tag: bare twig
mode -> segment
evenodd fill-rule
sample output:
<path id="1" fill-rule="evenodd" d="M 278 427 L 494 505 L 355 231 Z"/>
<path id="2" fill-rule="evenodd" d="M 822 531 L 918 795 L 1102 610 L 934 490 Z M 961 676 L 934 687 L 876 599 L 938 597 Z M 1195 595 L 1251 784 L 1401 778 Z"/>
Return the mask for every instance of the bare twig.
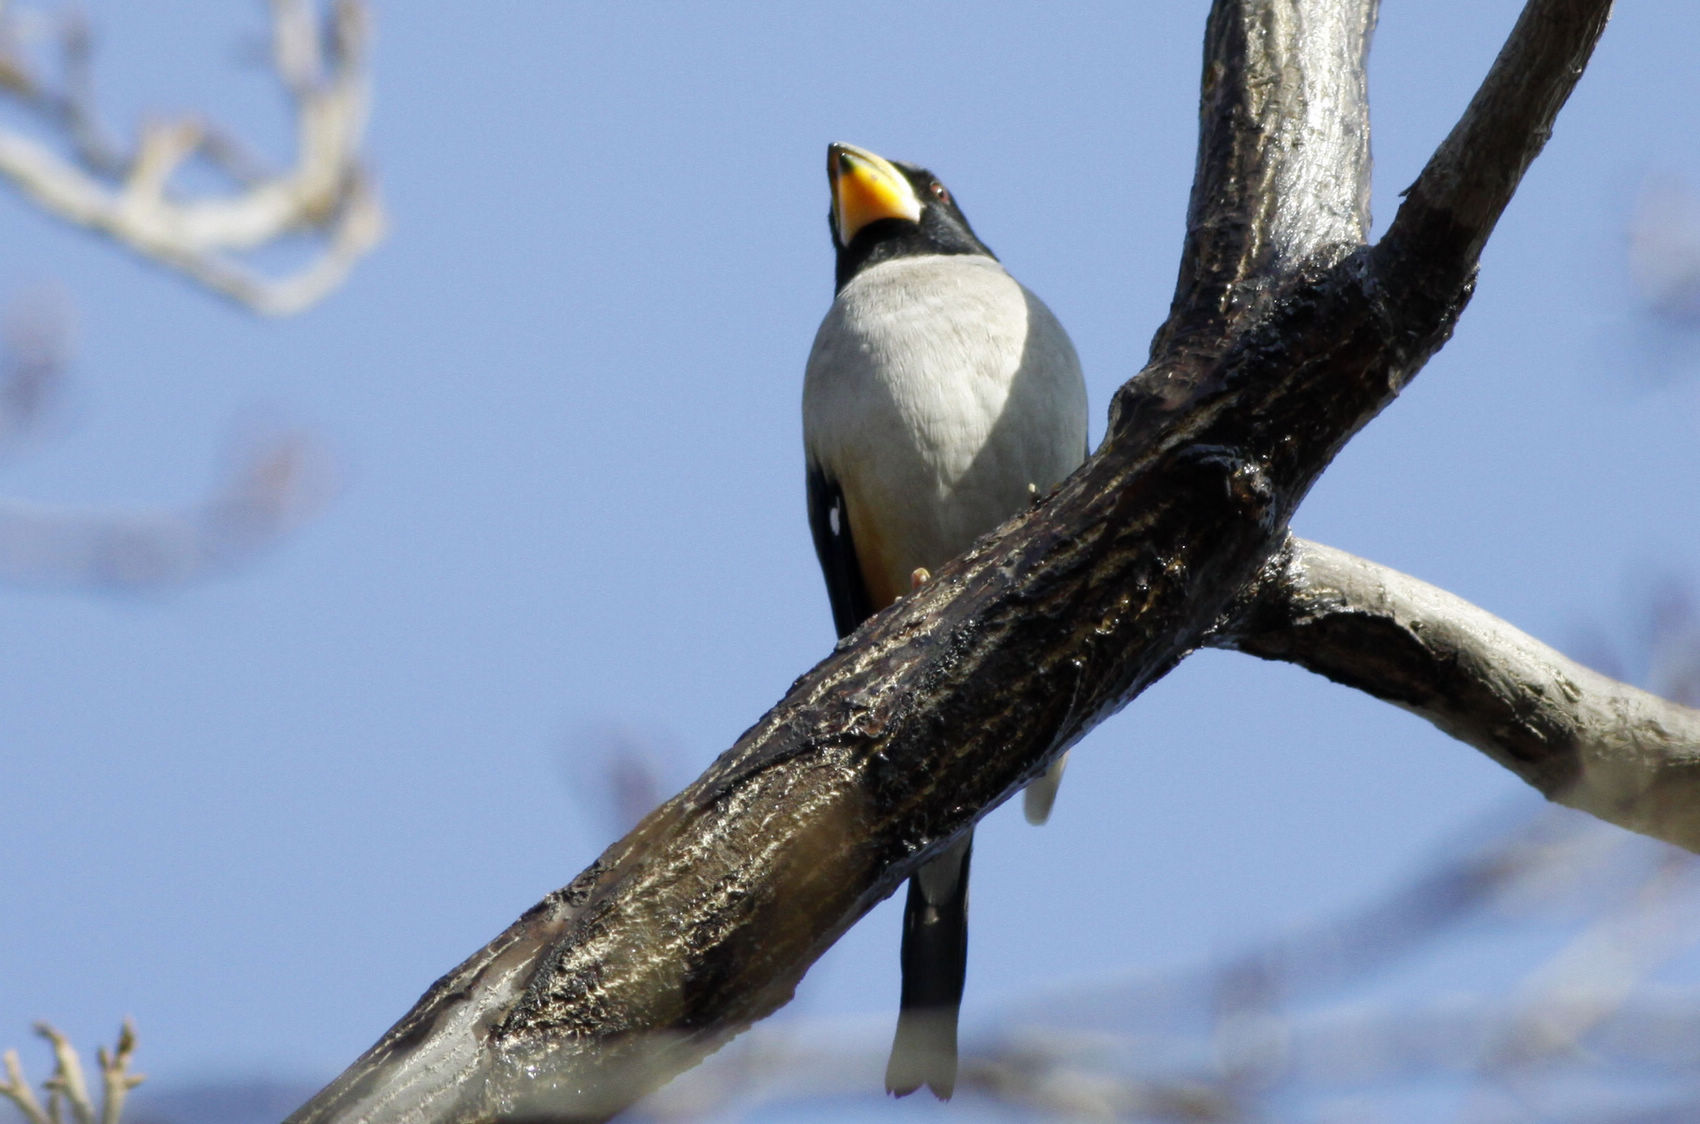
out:
<path id="1" fill-rule="evenodd" d="M 103 1046 L 99 1048 L 98 1056 L 103 1079 L 104 1092 L 100 1124 L 120 1124 L 123 1107 L 129 1092 L 145 1080 L 145 1075 L 135 1073 L 128 1069 L 137 1043 L 133 1022 L 127 1018 L 123 1024 L 115 1050 L 110 1052 Z"/>
<path id="2" fill-rule="evenodd" d="M 224 572 L 246 562 L 318 511 L 329 497 L 334 482 L 323 449 L 303 433 L 285 433 L 242 449 L 236 466 L 207 501 L 184 510 L 151 513 L 75 511 L 0 500 L 0 583 L 62 589 L 155 590 Z"/>
<path id="3" fill-rule="evenodd" d="M 1691 327 L 1700 326 L 1700 194 L 1692 185 L 1668 175 L 1648 179 L 1637 201 L 1630 226 L 1629 257 L 1630 272 L 1643 300 L 1652 312 L 1671 323 Z"/>
<path id="4" fill-rule="evenodd" d="M 28 1124 L 54 1124 L 54 1119 L 40 1103 L 23 1072 L 21 1063 L 16 1049 L 8 1049 L 0 1059 L 4 1062 L 7 1077 L 0 1084 L 0 1094 L 13 1102 L 23 1114 Z"/>
<path id="5" fill-rule="evenodd" d="M 0 452 L 5 452 L 35 429 L 62 385 L 72 349 L 71 317 L 68 303 L 52 290 L 45 290 L 8 305 L 0 316 Z"/>
<path id="6" fill-rule="evenodd" d="M 119 1124 L 128 1093 L 146 1079 L 128 1068 L 135 1049 L 134 1025 L 126 1018 L 114 1052 L 101 1047 L 98 1052 L 101 1075 L 101 1102 L 98 1108 L 92 1098 L 79 1055 L 68 1039 L 50 1024 L 38 1023 L 34 1029 L 50 1043 L 55 1059 L 55 1071 L 42 1084 L 49 1094 L 45 1108 L 30 1087 L 15 1049 L 4 1053 L 6 1077 L 0 1084 L 0 1095 L 9 1099 L 21 1110 L 28 1124 L 64 1124 L 63 1107 L 69 1108 L 74 1124 Z"/>
<path id="7" fill-rule="evenodd" d="M 283 174 L 261 175 L 240 144 L 195 116 L 160 119 L 145 124 L 132 154 L 110 141 L 93 107 L 88 30 L 79 17 L 67 21 L 61 39 L 66 89 L 57 92 L 36 76 L 15 32 L 0 12 L 0 87 L 53 125 L 69 142 L 73 155 L 67 160 L 45 144 L 15 132 L 0 132 L 0 172 L 54 215 L 113 237 L 148 259 L 161 262 L 219 293 L 266 314 L 285 315 L 310 306 L 341 284 L 354 264 L 380 240 L 384 227 L 383 209 L 359 154 L 369 108 L 369 81 L 365 61 L 370 30 L 363 0 L 337 0 L 324 34 L 311 0 L 273 0 L 274 61 L 281 81 L 297 109 L 297 163 Z M 244 263 L 240 254 L 296 234 L 314 234 L 324 245 L 308 264 L 291 274 L 270 278 Z M 172 186 L 176 172 L 197 157 L 226 172 L 240 189 L 233 194 L 184 199 Z"/>
<path id="8" fill-rule="evenodd" d="M 77 1124 L 94 1124 L 96 1113 L 82 1069 L 80 1058 L 67 1039 L 54 1028 L 45 1023 L 37 1023 L 35 1030 L 50 1042 L 55 1058 L 55 1072 L 43 1083 L 50 1093 L 50 1097 L 62 1098 L 69 1105 Z M 56 1119 L 59 1114 L 50 1107 Z"/>

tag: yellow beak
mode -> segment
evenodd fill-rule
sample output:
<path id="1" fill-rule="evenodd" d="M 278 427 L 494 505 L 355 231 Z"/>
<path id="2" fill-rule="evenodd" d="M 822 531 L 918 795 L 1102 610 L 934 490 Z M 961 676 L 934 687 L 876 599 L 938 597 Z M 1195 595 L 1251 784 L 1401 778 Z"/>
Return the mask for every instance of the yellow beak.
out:
<path id="1" fill-rule="evenodd" d="M 921 216 L 921 204 L 907 178 L 889 161 L 867 150 L 843 143 L 829 144 L 828 166 L 837 235 L 841 247 L 847 246 L 866 225 L 884 219 L 901 219 L 917 223 Z"/>

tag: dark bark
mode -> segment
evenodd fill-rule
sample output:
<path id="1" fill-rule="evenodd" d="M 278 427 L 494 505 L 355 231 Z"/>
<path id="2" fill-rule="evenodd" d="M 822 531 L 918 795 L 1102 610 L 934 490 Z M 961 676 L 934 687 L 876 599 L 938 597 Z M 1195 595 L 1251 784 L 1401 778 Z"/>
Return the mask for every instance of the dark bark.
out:
<path id="1" fill-rule="evenodd" d="M 1369 225 L 1369 126 L 1365 60 L 1375 16 L 1374 4 L 1222 4 L 1214 6 L 1206 28 L 1197 165 L 1188 212 L 1188 230 L 1171 314 L 1153 341 L 1152 361 L 1196 353 L 1213 357 L 1249 317 L 1261 314 L 1289 268 L 1327 246 L 1354 247 L 1363 244 Z"/>
<path id="2" fill-rule="evenodd" d="M 295 1122 L 602 1118 L 698 1059 L 788 999 L 809 963 L 924 861 L 1201 643 L 1263 573 L 1297 504 L 1343 443 L 1392 399 L 1449 333 L 1468 296 L 1479 249 L 1587 59 L 1608 4 L 1534 0 L 1485 87 L 1462 125 L 1472 146 L 1459 157 L 1443 146 L 1394 226 L 1398 241 L 1372 249 L 1362 244 L 1369 200 L 1364 58 L 1373 0 L 1222 0 L 1209 17 L 1198 173 L 1176 299 L 1147 368 L 1118 392 L 1105 445 L 1059 489 L 842 642 L 698 780 L 429 992 L 369 1053 L 292 1118 Z"/>

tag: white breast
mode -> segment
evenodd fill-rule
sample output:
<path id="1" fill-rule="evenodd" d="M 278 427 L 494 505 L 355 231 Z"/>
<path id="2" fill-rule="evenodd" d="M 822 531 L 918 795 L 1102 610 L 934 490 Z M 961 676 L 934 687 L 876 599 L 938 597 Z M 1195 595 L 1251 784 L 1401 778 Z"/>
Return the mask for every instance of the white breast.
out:
<path id="1" fill-rule="evenodd" d="M 1071 342 L 1051 312 L 990 258 L 960 255 L 898 259 L 863 270 L 840 292 L 817 334 L 806 372 L 803 404 L 807 453 L 843 490 L 862 566 L 883 571 L 889 597 L 903 592 L 915 567 L 936 568 L 1028 503 L 1030 484 L 1046 491 L 1080 464 L 1086 443 L 1086 400 L 1080 366 Z"/>

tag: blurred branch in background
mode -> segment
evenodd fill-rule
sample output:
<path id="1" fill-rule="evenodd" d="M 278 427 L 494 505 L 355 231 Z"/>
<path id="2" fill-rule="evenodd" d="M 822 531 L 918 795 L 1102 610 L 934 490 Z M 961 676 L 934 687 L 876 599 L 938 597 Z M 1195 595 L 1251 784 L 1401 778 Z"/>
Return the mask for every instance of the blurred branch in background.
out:
<path id="1" fill-rule="evenodd" d="M 328 466 L 320 448 L 304 433 L 288 432 L 238 448 L 233 469 L 205 501 L 183 509 L 135 512 L 75 511 L 0 499 L 0 582 L 16 586 L 80 589 L 145 590 L 196 580 L 235 568 L 273 544 L 321 508 L 330 494 Z"/>
<path id="2" fill-rule="evenodd" d="M 1094 981 L 999 1015 L 993 1036 L 968 1036 L 957 1100 L 1016 1109 L 1036 1119 L 1250 1122 L 1273 1120 L 1639 1121 L 1700 1119 L 1700 988 L 1660 984 L 1661 968 L 1700 949 L 1700 858 L 1567 810 L 1551 808 L 1534 817 L 1502 814 L 1439 862 L 1355 914 L 1268 941 L 1240 955 L 1189 970 L 1130 980 Z M 872 1104 L 889 1031 L 880 1020 L 853 1037 L 841 1025 L 762 1027 L 644 1102 L 633 1119 L 733 1119 L 778 1105 L 797 1112 L 855 1098 Z M 1470 981 L 1447 992 L 1442 977 Z"/>
<path id="3" fill-rule="evenodd" d="M 600 822 L 591 833 L 591 842 L 625 834 L 678 785 L 679 775 L 688 775 L 690 761 L 675 739 L 660 732 L 645 729 L 638 723 L 619 721 L 598 724 L 562 739 L 556 753 L 562 783 L 574 804 L 596 814 Z"/>
<path id="4" fill-rule="evenodd" d="M 137 590 L 176 585 L 242 565 L 320 510 L 333 492 L 335 472 L 323 447 L 298 429 L 250 436 L 234 441 L 228 467 L 205 500 L 183 509 L 148 512 L 105 512 L 48 507 L 0 497 L 0 583 L 25 587 Z M 0 342 L 0 452 L 35 425 L 45 400 L 63 380 L 63 365 L 71 349 L 67 317 L 47 318 L 24 311 L 5 318 L 5 337 Z M 25 309 L 53 308 L 52 304 L 31 303 Z"/>
<path id="5" fill-rule="evenodd" d="M 1649 689 L 1672 701 L 1700 709 L 1700 602 L 1682 580 L 1670 572 L 1656 572 L 1637 581 L 1639 591 L 1619 623 L 1628 627 L 1630 638 L 1620 647 L 1608 638 L 1620 626 L 1597 623 L 1579 631 L 1573 643 L 1583 661 L 1613 677 L 1646 683 Z"/>
<path id="6" fill-rule="evenodd" d="M 369 101 L 367 8 L 358 0 L 338 0 L 324 17 L 311 0 L 271 0 L 271 64 L 295 114 L 298 148 L 296 166 L 276 173 L 233 136 L 195 114 L 146 122 L 132 147 L 113 138 L 96 111 L 92 73 L 93 34 L 85 18 L 74 12 L 51 15 L 0 0 L 0 96 L 44 127 L 44 139 L 0 128 L 0 172 L 50 213 L 93 229 L 259 312 L 278 315 L 300 311 L 333 291 L 384 232 L 382 205 L 359 157 Z M 76 511 L 0 499 L 0 583 L 57 588 L 144 589 L 190 581 L 242 564 L 315 513 L 332 492 L 329 458 L 305 433 L 287 432 L 239 442 L 224 477 L 205 500 L 184 509 L 135 512 Z M 63 383 L 73 338 L 68 300 L 22 300 L 5 315 L 0 350 L 0 454 L 11 453 L 35 432 Z M 282 275 L 264 275 L 247 261 L 257 250 L 308 245 L 306 263 Z M 215 189 L 191 194 L 180 183 L 188 171 L 212 173 Z"/>
<path id="7" fill-rule="evenodd" d="M 384 213 L 374 183 L 359 159 L 369 104 L 368 11 L 360 0 L 336 0 L 323 24 L 312 0 L 272 0 L 272 65 L 296 115 L 297 163 L 282 172 L 268 170 L 239 141 L 196 114 L 148 120 L 133 146 L 126 149 L 103 127 L 93 101 L 91 28 L 79 14 L 45 17 L 0 0 L 0 93 L 41 122 L 65 152 L 13 130 L 0 130 L 0 172 L 47 212 L 112 237 L 144 257 L 166 265 L 223 296 L 269 315 L 289 315 L 310 306 L 342 284 L 354 264 L 384 235 Z M 305 265 L 281 276 L 266 276 L 244 259 L 255 250 L 305 235 L 315 246 Z M 178 173 L 191 165 L 210 169 L 226 187 L 223 191 L 190 195 L 175 184 Z M 58 82 L 45 78 L 36 48 L 43 39 L 57 42 Z"/>
<path id="8" fill-rule="evenodd" d="M 1700 193 L 1690 184 L 1672 174 L 1650 177 L 1642 188 L 1634 210 L 1630 228 L 1629 262 L 1632 279 L 1643 302 L 1661 320 L 1675 327 L 1700 328 Z"/>
<path id="9" fill-rule="evenodd" d="M 0 497 L 0 583 L 41 588 L 128 590 L 153 589 L 206 577 L 243 565 L 320 510 L 335 491 L 335 472 L 328 452 L 305 431 L 285 431 L 243 436 L 234 441 L 227 468 L 207 499 L 182 510 L 134 511 L 71 510 Z M 62 385 L 73 345 L 69 304 L 57 295 L 33 295 L 15 302 L 0 319 L 0 454 L 14 451 L 38 426 Z"/>
<path id="10" fill-rule="evenodd" d="M 1649 600 L 1645 617 L 1643 647 L 1650 654 L 1647 678 L 1651 688 L 1667 698 L 1700 709 L 1700 608 L 1691 590 L 1674 578 L 1668 576 L 1658 583 Z"/>
<path id="11" fill-rule="evenodd" d="M 70 1112 L 69 1120 L 79 1124 L 119 1124 L 128 1094 L 146 1078 L 128 1069 L 135 1047 L 134 1026 L 125 1019 L 115 1050 L 109 1052 L 104 1046 L 97 1051 L 102 1090 L 98 1106 L 89 1089 L 81 1059 L 66 1037 L 46 1023 L 37 1023 L 35 1030 L 51 1044 L 55 1060 L 54 1073 L 42 1083 L 48 1099 L 44 1107 L 26 1078 L 16 1050 L 7 1050 L 3 1056 L 5 1075 L 0 1081 L 0 1095 L 12 1101 L 28 1124 L 67 1124 L 66 1109 Z"/>
<path id="12" fill-rule="evenodd" d="M 0 313 L 0 458 L 13 453 L 37 432 L 63 388 L 74 339 L 72 308 L 68 298 L 56 288 L 44 286 L 9 303 Z"/>

